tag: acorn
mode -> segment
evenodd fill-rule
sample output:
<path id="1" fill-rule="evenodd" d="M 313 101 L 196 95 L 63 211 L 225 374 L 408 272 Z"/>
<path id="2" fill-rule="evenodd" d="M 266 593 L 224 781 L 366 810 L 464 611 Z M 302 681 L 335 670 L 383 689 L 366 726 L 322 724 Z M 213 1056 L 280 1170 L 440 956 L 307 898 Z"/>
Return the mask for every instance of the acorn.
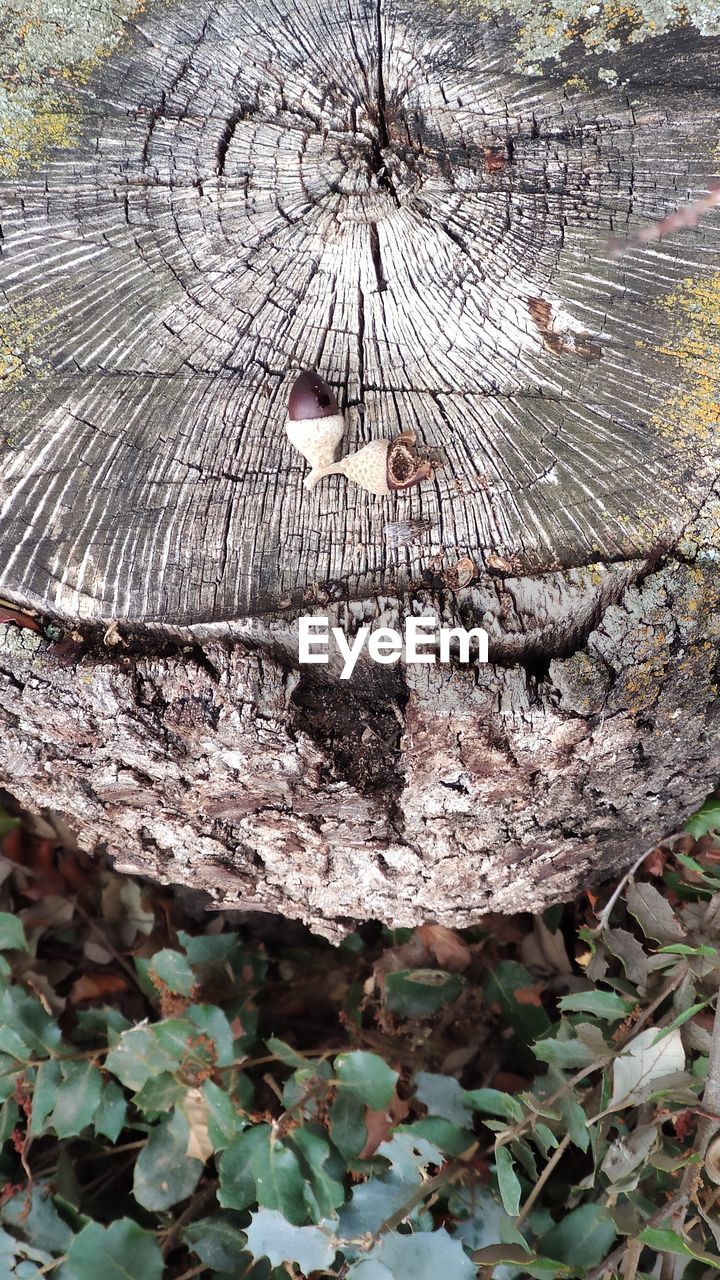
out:
<path id="1" fill-rule="evenodd" d="M 345 422 L 335 397 L 330 388 L 314 370 L 306 370 L 299 374 L 290 392 L 286 429 L 289 440 L 310 464 L 311 469 L 304 481 L 305 488 L 312 489 L 319 478 L 315 471 L 332 463 L 335 457 L 338 445 L 345 431 Z"/>
<path id="2" fill-rule="evenodd" d="M 386 496 L 392 492 L 407 489 L 434 475 L 431 462 L 419 458 L 413 447 L 417 436 L 412 432 L 404 432 L 391 439 L 379 439 L 371 442 L 359 450 L 316 470 L 310 478 L 313 485 L 325 475 L 340 474 L 377 496 Z"/>

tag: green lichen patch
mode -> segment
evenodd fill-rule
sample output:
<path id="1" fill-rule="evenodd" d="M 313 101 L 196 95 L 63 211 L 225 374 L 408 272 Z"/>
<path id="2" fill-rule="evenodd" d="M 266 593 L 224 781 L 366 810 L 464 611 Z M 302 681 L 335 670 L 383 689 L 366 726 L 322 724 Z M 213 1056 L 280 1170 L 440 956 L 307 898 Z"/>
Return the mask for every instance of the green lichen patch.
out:
<path id="1" fill-rule="evenodd" d="M 72 145 L 77 138 L 81 115 L 79 91 L 100 61 L 114 51 L 124 31 L 124 24 L 144 8 L 144 0 L 106 0 L 90 6 L 79 0 L 0 0 L 0 176 L 14 177 L 25 167 L 37 167 L 52 148 Z"/>

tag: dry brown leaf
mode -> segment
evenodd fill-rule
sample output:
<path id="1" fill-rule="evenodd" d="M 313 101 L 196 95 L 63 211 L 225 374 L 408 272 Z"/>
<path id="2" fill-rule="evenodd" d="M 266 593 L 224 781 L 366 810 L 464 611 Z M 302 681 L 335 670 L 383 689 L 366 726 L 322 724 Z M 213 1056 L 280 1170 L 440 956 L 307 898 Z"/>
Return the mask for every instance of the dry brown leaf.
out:
<path id="1" fill-rule="evenodd" d="M 539 988 L 535 985 L 522 988 L 516 988 L 513 993 L 514 998 L 516 1002 L 522 1005 L 531 1005 L 537 1007 L 542 1007 L 542 1001 Z"/>
<path id="2" fill-rule="evenodd" d="M 366 1108 L 365 1121 L 368 1137 L 358 1159 L 368 1159 L 375 1153 L 382 1142 L 389 1140 L 393 1127 L 403 1121 L 409 1115 L 409 1107 L 395 1092 L 387 1109 L 379 1111 Z"/>
<path id="3" fill-rule="evenodd" d="M 455 931 L 445 926 L 437 924 L 423 924 L 416 929 L 416 934 L 420 939 L 425 947 L 435 958 L 440 967 L 449 971 L 463 971 L 471 961 L 472 955 L 469 947 Z"/>
<path id="4" fill-rule="evenodd" d="M 69 1000 L 72 1005 L 77 1004 L 84 1000 L 99 999 L 118 992 L 127 990 L 127 981 L 122 975 L 104 972 L 83 974 L 73 983 L 69 993 Z"/>
<path id="5" fill-rule="evenodd" d="M 180 1105 L 189 1125 L 189 1133 L 186 1154 L 188 1158 L 200 1159 L 203 1163 L 213 1154 L 213 1145 L 209 1138 L 207 1124 L 209 1113 L 209 1108 L 201 1089 L 193 1087 L 188 1089 Z"/>

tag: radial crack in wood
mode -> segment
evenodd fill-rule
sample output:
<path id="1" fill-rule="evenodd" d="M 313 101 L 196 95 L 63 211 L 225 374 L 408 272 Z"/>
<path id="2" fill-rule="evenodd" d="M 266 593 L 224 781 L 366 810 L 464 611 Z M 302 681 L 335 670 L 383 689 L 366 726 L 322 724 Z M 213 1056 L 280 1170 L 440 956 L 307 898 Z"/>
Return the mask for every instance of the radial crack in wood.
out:
<path id="1" fill-rule="evenodd" d="M 469 924 L 489 909 L 539 909 L 627 862 L 684 818 L 718 780 L 720 213 L 708 197 L 718 176 L 720 42 L 700 0 L 652 39 L 647 0 L 616 25 L 606 9 L 554 34 L 534 60 L 531 37 L 545 10 L 517 0 L 449 5 L 443 0 L 152 1 L 139 10 L 125 0 L 68 1 L 64 22 L 41 0 L 30 23 L 13 0 L 0 42 L 0 598 L 37 611 L 44 635 L 0 623 L 0 778 L 25 806 L 56 810 L 88 849 L 104 843 L 122 867 L 206 889 L 209 901 L 283 911 L 336 938 L 356 919 Z M 377 498 L 334 474 L 305 489 L 306 463 L 285 434 L 288 395 L 300 369 L 317 369 L 346 415 L 343 453 L 408 431 L 441 466 L 416 488 Z M 298 615 L 321 612 L 352 637 L 363 624 L 400 626 L 413 614 L 487 629 L 490 664 L 376 667 L 363 656 L 348 684 L 336 653 L 325 670 L 298 667 Z"/>

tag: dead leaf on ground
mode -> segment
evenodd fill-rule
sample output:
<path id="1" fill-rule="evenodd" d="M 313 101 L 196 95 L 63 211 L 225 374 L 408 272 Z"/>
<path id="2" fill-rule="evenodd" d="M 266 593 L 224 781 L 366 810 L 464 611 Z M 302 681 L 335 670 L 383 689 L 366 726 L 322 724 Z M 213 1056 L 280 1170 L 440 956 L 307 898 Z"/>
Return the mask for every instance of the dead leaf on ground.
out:
<path id="1" fill-rule="evenodd" d="M 71 1004 L 75 1005 L 85 1000 L 100 999 L 127 989 L 128 985 L 127 980 L 119 974 L 101 972 L 81 975 L 73 984 L 68 997 Z"/>
<path id="2" fill-rule="evenodd" d="M 462 971 L 468 966 L 472 958 L 472 953 L 467 943 L 453 930 L 445 926 L 437 924 L 423 924 L 416 929 L 416 934 L 420 939 L 428 952 L 432 954 L 441 968 L 451 971 Z"/>

